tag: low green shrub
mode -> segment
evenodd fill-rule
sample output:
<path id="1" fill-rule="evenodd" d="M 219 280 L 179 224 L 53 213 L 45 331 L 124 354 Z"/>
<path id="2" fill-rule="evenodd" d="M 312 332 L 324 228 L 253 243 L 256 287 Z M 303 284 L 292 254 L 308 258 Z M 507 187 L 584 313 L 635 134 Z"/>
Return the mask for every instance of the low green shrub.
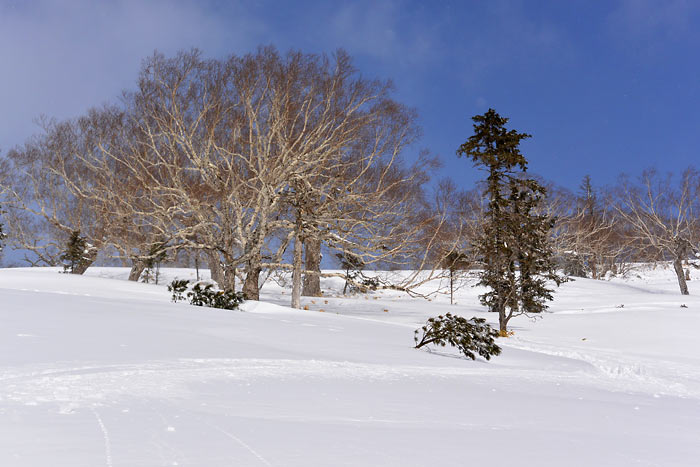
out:
<path id="1" fill-rule="evenodd" d="M 217 290 L 210 284 L 195 283 L 191 290 L 188 291 L 189 285 L 189 281 L 185 280 L 173 280 L 167 289 L 172 293 L 172 301 L 177 302 L 185 299 L 185 294 L 191 304 L 197 306 L 202 306 L 222 309 L 233 310 L 238 308 L 240 304 L 244 302 L 246 298 L 244 292 L 225 291 Z"/>
<path id="2" fill-rule="evenodd" d="M 489 360 L 493 356 L 500 354 L 501 348 L 495 344 L 495 339 L 500 334 L 488 324 L 484 323 L 486 319 L 474 317 L 468 320 L 448 313 L 444 316 L 440 316 L 428 319 L 427 324 L 414 332 L 415 349 L 431 344 L 442 346 L 450 345 L 458 348 L 461 353 L 473 360 L 475 359 L 475 353 Z"/>

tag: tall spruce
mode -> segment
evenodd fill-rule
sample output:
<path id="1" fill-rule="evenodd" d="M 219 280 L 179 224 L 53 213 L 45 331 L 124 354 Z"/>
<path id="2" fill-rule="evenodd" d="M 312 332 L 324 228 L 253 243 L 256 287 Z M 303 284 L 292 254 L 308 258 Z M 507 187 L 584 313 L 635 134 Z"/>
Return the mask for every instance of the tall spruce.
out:
<path id="1" fill-rule="evenodd" d="M 5 240 L 7 237 L 7 233 L 6 235 L 4 225 L 1 220 L 0 221 L 0 251 L 4 248 L 5 244 Z M 5 213 L 5 211 L 1 209 L 0 210 L 0 216 Z"/>
<path id="2" fill-rule="evenodd" d="M 89 246 L 85 237 L 81 237 L 79 229 L 72 232 L 66 244 L 65 249 L 60 258 L 64 263 L 64 272 L 74 274 L 82 274 L 82 267 L 81 267 L 86 260 L 86 254 Z"/>
<path id="3" fill-rule="evenodd" d="M 498 314 L 501 335 L 507 335 L 507 325 L 512 317 L 524 314 L 540 313 L 547 308 L 546 302 L 552 300 L 552 289 L 548 286 L 550 280 L 559 285 L 565 278 L 557 274 L 553 251 L 547 239 L 554 221 L 546 215 L 538 214 L 538 209 L 546 193 L 544 188 L 535 180 L 527 177 L 527 162 L 519 148 L 520 142 L 532 135 L 505 129 L 508 120 L 490 108 L 485 114 L 474 116 L 474 134 L 457 151 L 457 155 L 470 158 L 477 167 L 484 169 L 487 173 L 484 195 L 489 201 L 483 228 L 475 243 L 475 248 L 484 265 L 479 284 L 488 287 L 489 291 L 479 297 L 482 304 Z"/>
<path id="4" fill-rule="evenodd" d="M 577 203 L 576 209 L 581 219 L 580 228 L 583 234 L 590 238 L 592 242 L 596 243 L 601 240 L 597 236 L 596 228 L 600 223 L 598 200 L 590 175 L 585 175 L 582 180 L 576 201 Z M 597 279 L 599 270 L 596 256 L 587 251 L 582 253 L 577 251 L 574 264 L 576 267 L 570 268 L 566 273 L 573 276 L 586 277 L 589 269 L 592 278 Z"/>
<path id="5" fill-rule="evenodd" d="M 1 221 L 0 224 L 0 255 L 1 255 L 4 249 L 5 245 L 5 239 L 7 238 L 7 234 L 5 232 L 4 226 Z M 0 215 L 5 212 L 4 211 L 0 210 Z"/>

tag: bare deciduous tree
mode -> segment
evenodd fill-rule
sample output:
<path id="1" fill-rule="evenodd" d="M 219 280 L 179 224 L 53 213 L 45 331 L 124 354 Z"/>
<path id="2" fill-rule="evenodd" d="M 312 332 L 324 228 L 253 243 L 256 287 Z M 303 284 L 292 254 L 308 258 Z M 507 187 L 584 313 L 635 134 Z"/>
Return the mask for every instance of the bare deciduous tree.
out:
<path id="1" fill-rule="evenodd" d="M 581 187 L 581 191 L 577 196 L 568 190 L 546 182 L 547 196 L 544 206 L 547 214 L 556 221 L 552 234 L 552 239 L 555 250 L 563 262 L 565 272 L 570 275 L 586 276 L 589 272 L 593 279 L 602 279 L 608 271 L 616 269 L 616 264 L 623 260 L 628 253 L 629 242 L 624 234 L 622 221 L 616 218 L 611 196 L 601 196 L 591 185 L 590 177 L 585 176 Z"/>
<path id="2" fill-rule="evenodd" d="M 146 61 L 137 92 L 128 95 L 145 151 L 126 161 L 129 171 L 153 192 L 161 193 L 161 206 L 152 210 L 166 212 L 175 223 L 170 230 L 185 246 L 208 250 L 214 275 L 229 289 L 238 267 L 245 269 L 244 291 L 251 299 L 258 299 L 260 271 L 264 268 L 291 267 L 294 271 L 295 290 L 300 289 L 302 245 L 306 238 L 340 249 L 358 249 L 378 259 L 397 255 L 409 229 L 399 221 L 407 211 L 404 204 L 421 185 L 423 159 L 413 169 L 402 168 L 399 153 L 416 138 L 415 113 L 390 100 L 391 84 L 360 78 L 343 51 L 330 58 L 293 52 L 281 57 L 273 48 L 264 48 L 253 54 L 221 61 L 203 60 L 197 51 L 166 59 L 157 55 Z M 284 251 L 293 241 L 295 252 L 292 266 L 283 262 Z"/>
<path id="3" fill-rule="evenodd" d="M 36 259 L 27 258 L 30 262 L 57 265 L 67 240 L 73 232 L 78 231 L 86 238 L 88 245 L 86 259 L 76 273 L 82 274 L 97 257 L 98 252 L 104 248 L 112 218 L 103 204 L 82 196 L 74 188 L 89 183 L 90 177 L 89 169 L 83 164 L 81 155 L 96 150 L 97 129 L 90 124 L 89 119 L 59 122 L 43 121 L 44 132 L 22 147 L 11 150 L 8 154 L 10 176 L 4 180 L 3 187 L 5 202 L 12 220 L 10 230 L 13 246 L 29 251 L 35 255 Z"/>
<path id="4" fill-rule="evenodd" d="M 626 222 L 630 229 L 629 235 L 639 248 L 645 248 L 658 255 L 658 259 L 671 260 L 676 274 L 681 294 L 685 295 L 689 294 L 683 269 L 682 262 L 696 252 L 698 228 L 699 201 L 698 197 L 699 181 L 698 173 L 693 169 L 687 169 L 676 179 L 670 174 L 663 176 L 652 170 L 646 170 L 640 178 L 639 183 L 635 184 L 626 176 L 621 177 L 618 201 L 615 207 L 620 218 Z"/>

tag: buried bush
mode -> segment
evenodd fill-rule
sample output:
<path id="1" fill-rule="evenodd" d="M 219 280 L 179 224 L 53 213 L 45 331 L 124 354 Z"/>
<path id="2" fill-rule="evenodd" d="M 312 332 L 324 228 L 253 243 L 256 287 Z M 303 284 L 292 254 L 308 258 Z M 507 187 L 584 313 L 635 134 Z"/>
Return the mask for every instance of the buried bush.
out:
<path id="1" fill-rule="evenodd" d="M 168 291 L 173 293 L 172 298 L 172 302 L 177 302 L 185 299 L 184 294 L 187 290 L 189 282 L 188 280 L 176 280 L 178 279 L 172 281 L 170 285 L 168 285 Z"/>
<path id="2" fill-rule="evenodd" d="M 420 348 L 429 344 L 444 346 L 448 344 L 457 348 L 463 354 L 473 360 L 475 359 L 475 353 L 490 361 L 491 356 L 500 354 L 501 348 L 495 344 L 494 338 L 498 336 L 498 332 L 485 323 L 485 319 L 474 317 L 468 320 L 448 313 L 444 316 L 440 316 L 428 319 L 426 325 L 415 331 L 414 339 L 416 344 L 414 348 Z"/>
<path id="3" fill-rule="evenodd" d="M 231 310 L 237 309 L 241 303 L 245 302 L 245 294 L 241 292 L 215 290 L 212 284 L 207 284 L 203 286 L 201 283 L 196 283 L 190 291 L 187 292 L 189 281 L 185 280 L 175 280 L 168 286 L 168 290 L 173 293 L 172 298 L 172 302 L 177 302 L 185 299 L 185 292 L 187 297 L 192 305 Z"/>
<path id="4" fill-rule="evenodd" d="M 372 291 L 376 291 L 380 284 L 379 279 L 375 277 L 364 277 L 363 275 L 363 279 L 361 285 L 360 291 L 363 292 Z"/>
<path id="5" fill-rule="evenodd" d="M 336 254 L 336 256 L 345 272 L 345 283 L 343 291 L 343 295 L 345 295 L 350 285 L 350 291 L 357 291 L 357 287 L 352 284 L 357 277 L 361 275 L 361 272 L 365 265 L 364 261 L 358 256 L 349 252 L 344 252 Z"/>

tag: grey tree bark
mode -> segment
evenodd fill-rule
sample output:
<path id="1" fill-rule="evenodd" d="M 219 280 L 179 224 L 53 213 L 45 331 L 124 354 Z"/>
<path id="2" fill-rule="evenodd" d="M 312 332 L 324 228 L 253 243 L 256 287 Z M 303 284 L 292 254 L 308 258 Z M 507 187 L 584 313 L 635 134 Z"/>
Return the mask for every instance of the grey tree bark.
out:
<path id="1" fill-rule="evenodd" d="M 128 279 L 130 281 L 138 281 L 141 275 L 145 268 L 145 263 L 138 259 L 133 259 Z"/>
<path id="2" fill-rule="evenodd" d="M 208 251 L 207 254 L 208 265 L 210 270 L 211 279 L 221 288 L 225 288 L 225 281 L 224 274 L 223 270 L 221 266 L 221 262 L 218 253 L 212 251 Z"/>
<path id="3" fill-rule="evenodd" d="M 84 257 L 75 267 L 72 273 L 73 274 L 81 275 L 85 273 L 88 268 L 94 263 L 97 258 L 98 251 L 97 248 L 91 247 L 87 253 Z"/>
<path id="4" fill-rule="evenodd" d="M 681 294 L 684 295 L 689 295 L 689 293 L 685 277 L 685 273 L 682 266 L 682 259 L 678 257 L 672 262 L 677 276 Z"/>
<path id="5" fill-rule="evenodd" d="M 226 263 L 223 268 L 223 284 L 220 284 L 220 288 L 226 291 L 235 291 L 236 281 L 236 267 L 230 263 Z"/>
<path id="6" fill-rule="evenodd" d="M 320 285 L 320 274 L 321 270 L 320 266 L 321 260 L 321 241 L 316 238 L 307 238 L 304 243 L 305 255 L 305 266 L 306 272 L 304 276 L 302 295 L 305 296 L 319 297 L 322 295 Z"/>
<path id="7" fill-rule="evenodd" d="M 302 269 L 303 245 L 299 233 L 297 232 L 294 245 L 293 256 L 292 288 L 291 308 L 301 309 Z"/>
<path id="8" fill-rule="evenodd" d="M 246 266 L 246 274 L 242 290 L 248 300 L 259 300 L 259 277 L 262 269 L 261 265 L 262 259 L 259 253 L 249 259 Z"/>

